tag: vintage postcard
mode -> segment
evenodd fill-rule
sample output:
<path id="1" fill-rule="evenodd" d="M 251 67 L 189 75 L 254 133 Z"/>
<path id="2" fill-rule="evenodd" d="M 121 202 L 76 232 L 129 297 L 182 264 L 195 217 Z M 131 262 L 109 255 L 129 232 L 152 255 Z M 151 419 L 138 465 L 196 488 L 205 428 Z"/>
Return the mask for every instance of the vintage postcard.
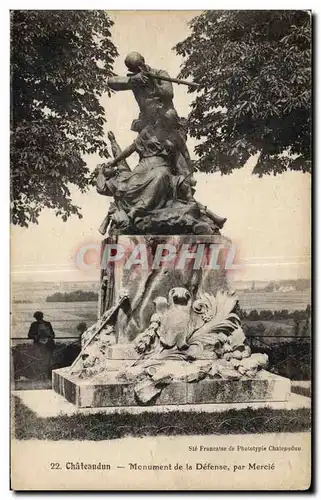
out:
<path id="1" fill-rule="evenodd" d="M 173 491 L 264 490 L 302 491 L 311 486 L 311 124 L 311 11 L 299 10 L 125 11 L 83 10 L 12 10 L 11 15 L 11 301 L 11 488 L 16 491 L 37 490 L 166 490 Z"/>

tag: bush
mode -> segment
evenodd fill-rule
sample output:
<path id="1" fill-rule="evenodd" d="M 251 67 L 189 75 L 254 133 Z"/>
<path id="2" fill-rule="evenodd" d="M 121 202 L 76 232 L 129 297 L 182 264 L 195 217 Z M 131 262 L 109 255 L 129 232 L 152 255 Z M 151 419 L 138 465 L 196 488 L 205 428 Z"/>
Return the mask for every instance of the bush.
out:
<path id="1" fill-rule="evenodd" d="M 83 321 L 79 323 L 76 328 L 80 333 L 81 334 L 82 334 L 87 330 L 87 326 L 86 322 Z"/>
<path id="2" fill-rule="evenodd" d="M 77 302 L 94 301 L 98 301 L 98 293 L 90 291 L 87 291 L 78 290 L 71 292 L 67 293 L 63 293 L 57 292 L 52 295 L 51 295 L 46 298 L 46 302 Z"/>

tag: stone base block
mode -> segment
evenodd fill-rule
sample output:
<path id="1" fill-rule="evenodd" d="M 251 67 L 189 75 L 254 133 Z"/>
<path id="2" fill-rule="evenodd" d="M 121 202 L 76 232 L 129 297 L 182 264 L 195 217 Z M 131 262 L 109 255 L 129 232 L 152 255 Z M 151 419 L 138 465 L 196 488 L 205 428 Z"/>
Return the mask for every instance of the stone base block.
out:
<path id="1" fill-rule="evenodd" d="M 153 405 L 182 405 L 228 403 L 260 402 L 269 401 L 287 401 L 291 392 L 291 385 L 290 380 L 262 370 L 252 379 L 245 378 L 240 380 L 222 379 L 206 379 L 192 383 L 181 381 L 176 381 L 164 387 Z M 134 392 L 134 385 L 115 380 L 110 384 L 95 383 L 91 380 L 83 380 L 71 375 L 68 368 L 62 368 L 52 372 L 53 390 L 64 397 L 68 401 L 81 408 L 109 407 L 118 406 L 123 407 L 138 406 Z"/>
<path id="2" fill-rule="evenodd" d="M 287 401 L 272 401 L 244 403 L 230 403 L 179 405 L 178 407 L 174 405 L 142 406 L 125 407 L 117 406 L 112 406 L 100 408 L 80 408 L 69 402 L 62 396 L 51 390 L 20 390 L 12 392 L 28 409 L 36 414 L 40 418 L 49 418 L 62 416 L 91 415 L 137 415 L 149 413 L 160 415 L 178 411 L 179 410 L 183 414 L 198 413 L 207 413 L 212 414 L 219 413 L 223 413 L 230 410 L 241 412 L 249 408 L 256 410 L 264 408 L 281 411 L 288 410 L 294 411 L 311 408 L 311 399 L 304 396 L 292 393 Z"/>

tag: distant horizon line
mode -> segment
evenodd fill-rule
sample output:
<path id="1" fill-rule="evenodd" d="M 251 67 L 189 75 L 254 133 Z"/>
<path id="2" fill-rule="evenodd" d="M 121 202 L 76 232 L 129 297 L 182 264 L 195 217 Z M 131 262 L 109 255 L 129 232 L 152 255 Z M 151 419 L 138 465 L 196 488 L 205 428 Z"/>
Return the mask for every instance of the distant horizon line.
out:
<path id="1" fill-rule="evenodd" d="M 271 279 L 237 279 L 233 282 L 251 283 L 256 282 L 272 282 L 293 281 L 306 280 L 312 282 L 310 277 L 301 278 L 293 278 Z M 29 284 L 36 283 L 89 283 L 87 282 L 94 283 L 99 283 L 100 280 L 94 279 L 82 280 L 43 280 L 29 281 Z M 15 282 L 16 283 L 23 283 L 25 284 L 27 280 L 11 280 L 11 283 Z"/>

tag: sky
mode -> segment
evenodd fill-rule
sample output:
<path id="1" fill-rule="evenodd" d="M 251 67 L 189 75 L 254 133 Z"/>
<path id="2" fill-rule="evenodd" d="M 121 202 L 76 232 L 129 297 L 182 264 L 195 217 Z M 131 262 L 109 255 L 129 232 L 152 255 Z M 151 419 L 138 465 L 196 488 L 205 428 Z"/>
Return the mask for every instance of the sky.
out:
<path id="1" fill-rule="evenodd" d="M 251 174 L 257 158 L 253 156 L 243 168 L 225 176 L 219 174 L 197 174 L 196 199 L 218 214 L 228 218 L 222 233 L 237 245 L 243 268 L 235 274 L 235 279 L 250 280 L 267 280 L 308 278 L 310 269 L 310 204 L 311 188 L 309 175 L 296 172 L 288 172 L 278 176 L 267 176 L 260 178 Z M 65 222 L 59 219 L 48 209 L 43 210 L 38 223 L 27 228 L 13 227 L 11 231 L 11 265 L 13 281 L 79 281 L 100 279 L 98 266 L 93 265 L 91 269 L 78 268 L 77 259 L 84 248 L 98 249 L 101 238 L 98 228 L 107 211 L 110 198 L 98 195 L 94 189 L 83 194 L 72 188 L 73 201 L 82 208 L 83 220 L 74 217 Z M 175 44 L 188 36 L 189 28 L 187 24 L 198 12 L 194 11 L 131 11 L 110 12 L 115 24 L 112 30 L 113 40 L 118 49 L 119 55 L 114 66 L 115 74 L 126 75 L 124 60 L 127 53 L 133 51 L 142 52 L 149 67 L 167 70 L 172 77 L 177 77 L 182 60 L 172 49 Z M 131 122 L 139 113 L 132 92 L 116 92 L 110 99 L 106 93 L 101 100 L 107 116 L 106 132 L 112 129 L 121 147 L 127 147 L 137 135 L 130 131 Z M 175 85 L 174 104 L 180 116 L 188 116 L 191 98 L 185 86 Z M 97 155 L 84 158 L 92 170 L 101 160 Z M 195 141 L 188 139 L 188 145 L 192 158 Z M 138 158 L 134 155 L 129 162 L 133 168 Z"/>

